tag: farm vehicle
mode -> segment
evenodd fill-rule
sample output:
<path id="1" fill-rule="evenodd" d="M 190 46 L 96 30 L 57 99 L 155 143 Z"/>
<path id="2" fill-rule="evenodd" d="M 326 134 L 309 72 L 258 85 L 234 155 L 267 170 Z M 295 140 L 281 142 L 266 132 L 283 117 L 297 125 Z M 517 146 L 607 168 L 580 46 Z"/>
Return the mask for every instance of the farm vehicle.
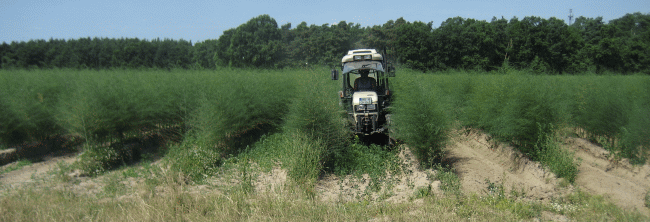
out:
<path id="1" fill-rule="evenodd" d="M 342 59 L 340 77 L 337 69 L 331 70 L 331 80 L 337 80 L 341 79 L 341 91 L 339 91 L 340 105 L 344 108 L 347 113 L 351 129 L 355 134 L 365 136 L 365 135 L 382 134 L 388 136 L 390 123 L 390 110 L 391 100 L 393 93 L 390 88 L 389 77 L 395 77 L 395 69 L 387 60 L 386 56 L 379 53 L 374 49 L 359 49 L 355 50 L 350 50 Z"/>

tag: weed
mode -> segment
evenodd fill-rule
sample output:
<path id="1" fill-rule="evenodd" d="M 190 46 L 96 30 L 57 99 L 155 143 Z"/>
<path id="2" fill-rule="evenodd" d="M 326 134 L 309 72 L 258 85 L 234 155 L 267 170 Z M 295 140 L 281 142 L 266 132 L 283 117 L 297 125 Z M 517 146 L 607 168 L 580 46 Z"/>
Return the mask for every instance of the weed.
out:
<path id="1" fill-rule="evenodd" d="M 93 176 L 99 175 L 117 167 L 133 162 L 135 160 L 139 159 L 139 153 L 135 152 L 140 148 L 136 145 L 126 143 L 118 142 L 112 144 L 108 147 L 86 143 L 84 147 L 85 152 L 80 155 L 79 160 L 76 164 L 78 168 L 87 174 Z"/>
<path id="2" fill-rule="evenodd" d="M 26 159 L 22 159 L 17 161 L 12 165 L 5 168 L 0 174 L 4 174 L 17 170 L 22 169 L 23 167 L 31 165 L 32 163 L 31 161 Z"/>
<path id="3" fill-rule="evenodd" d="M 491 196 L 493 196 L 497 198 L 505 198 L 505 190 L 503 184 L 497 184 L 493 183 L 488 179 L 486 177 L 485 181 L 488 185 L 486 189 L 487 189 L 487 194 Z"/>
<path id="4" fill-rule="evenodd" d="M 194 181 L 200 181 L 208 177 L 208 175 L 213 174 L 222 161 L 220 153 L 209 147 L 198 145 L 193 140 L 187 139 L 182 144 L 171 146 L 167 157 L 171 160 L 171 168 L 176 171 L 181 173 Z"/>
<path id="5" fill-rule="evenodd" d="M 382 146 L 374 144 L 367 145 L 361 144 L 356 138 L 345 151 L 346 156 L 337 156 L 335 162 L 335 168 L 334 173 L 341 175 L 354 174 L 359 177 L 363 174 L 368 174 L 370 180 L 368 189 L 375 191 L 379 191 L 381 188 L 381 181 L 388 171 L 393 174 L 398 173 L 399 160 L 398 155 L 398 149 L 391 150 L 386 146 Z"/>
<path id="6" fill-rule="evenodd" d="M 645 201 L 644 203 L 646 207 L 650 208 L 650 191 L 649 189 L 645 196 L 644 201 Z"/>
<path id="7" fill-rule="evenodd" d="M 452 171 L 454 170 L 444 168 L 440 166 L 437 166 L 436 170 L 437 172 L 435 176 L 435 179 L 440 181 L 440 189 L 447 193 L 456 194 L 456 195 L 460 194 L 460 189 L 461 187 L 460 180 L 457 175 Z"/>
<path id="8" fill-rule="evenodd" d="M 123 169 L 122 174 L 123 178 L 127 178 L 132 177 L 130 178 L 135 178 L 140 176 L 136 169 L 134 168 L 128 168 L 124 170 Z"/>
<path id="9" fill-rule="evenodd" d="M 565 206 L 570 206 L 568 211 L 564 212 L 570 216 L 577 219 L 589 221 L 618 220 L 637 221 L 647 221 L 648 217 L 643 215 L 638 212 L 630 211 L 626 211 L 620 208 L 602 196 L 598 195 L 591 195 L 586 192 L 579 190 L 557 200 L 553 201 L 559 205 L 557 209 L 562 210 L 566 208 Z"/>
<path id="10" fill-rule="evenodd" d="M 539 153 L 538 155 L 541 162 L 560 178 L 564 178 L 568 183 L 573 183 L 575 180 L 578 173 L 578 169 L 579 163 L 574 161 L 574 154 L 567 150 L 561 148 L 559 143 L 554 136 L 546 136 L 539 139 L 544 140 L 538 144 L 542 144 L 536 147 Z"/>
<path id="11" fill-rule="evenodd" d="M 253 178 L 250 167 L 250 162 L 248 159 L 244 159 L 241 161 L 240 168 L 241 175 L 240 182 L 241 189 L 245 194 L 249 194 L 254 191 L 253 180 Z"/>
<path id="12" fill-rule="evenodd" d="M 122 183 L 121 177 L 119 177 L 119 174 L 111 174 L 104 178 L 104 182 L 105 184 L 103 188 L 104 194 L 105 195 L 109 197 L 113 197 L 124 194 L 126 191 L 126 186 Z"/>
<path id="13" fill-rule="evenodd" d="M 54 170 L 54 175 L 57 180 L 65 183 L 66 182 L 70 182 L 74 180 L 70 175 L 67 175 L 73 170 L 73 166 L 62 161 L 58 161 L 60 162 L 57 162 L 57 166 Z"/>
<path id="14" fill-rule="evenodd" d="M 515 189 L 514 185 L 513 183 L 512 189 L 510 191 L 510 195 L 515 198 L 521 198 L 526 196 L 526 192 L 523 186 L 520 190 Z"/>
<path id="15" fill-rule="evenodd" d="M 431 185 L 427 186 L 418 187 L 414 193 L 414 198 L 420 198 L 427 197 L 432 194 L 431 191 Z"/>

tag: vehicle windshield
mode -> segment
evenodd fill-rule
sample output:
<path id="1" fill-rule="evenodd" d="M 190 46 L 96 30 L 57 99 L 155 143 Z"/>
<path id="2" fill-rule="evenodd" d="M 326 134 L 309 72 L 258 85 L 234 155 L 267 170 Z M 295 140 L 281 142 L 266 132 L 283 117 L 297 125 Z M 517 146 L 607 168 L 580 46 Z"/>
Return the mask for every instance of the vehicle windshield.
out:
<path id="1" fill-rule="evenodd" d="M 365 69 L 376 70 L 381 72 L 385 72 L 384 71 L 383 67 L 380 61 L 357 61 L 355 62 L 348 62 L 343 65 L 343 73 L 348 73 L 361 69 Z"/>

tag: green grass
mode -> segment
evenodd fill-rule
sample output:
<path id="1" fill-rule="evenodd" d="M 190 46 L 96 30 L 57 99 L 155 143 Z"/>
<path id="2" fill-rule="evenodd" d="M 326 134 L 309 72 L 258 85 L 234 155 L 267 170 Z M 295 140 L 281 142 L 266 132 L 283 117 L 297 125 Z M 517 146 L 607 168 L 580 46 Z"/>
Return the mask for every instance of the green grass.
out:
<path id="1" fill-rule="evenodd" d="M 31 165 L 33 163 L 29 160 L 17 160 L 14 165 L 7 167 L 3 170 L 0 174 L 3 174 L 11 172 L 17 170 L 22 169 L 23 167 Z"/>
<path id="2" fill-rule="evenodd" d="M 439 188 L 443 191 L 447 193 L 459 195 L 461 191 L 461 187 L 460 180 L 455 172 L 451 169 L 446 168 L 439 166 L 438 165 L 436 170 L 437 170 L 436 174 L 434 178 L 440 181 L 441 182 L 439 186 L 441 186 Z"/>
<path id="3" fill-rule="evenodd" d="M 564 178 L 569 182 L 572 183 L 574 182 L 577 176 L 578 172 L 578 167 L 580 163 L 574 160 L 574 153 L 560 147 L 560 144 L 554 136 L 545 136 L 539 139 L 545 139 L 538 145 L 543 147 L 535 149 L 540 152 L 537 156 L 539 157 L 539 161 L 549 168 L 557 177 Z"/>

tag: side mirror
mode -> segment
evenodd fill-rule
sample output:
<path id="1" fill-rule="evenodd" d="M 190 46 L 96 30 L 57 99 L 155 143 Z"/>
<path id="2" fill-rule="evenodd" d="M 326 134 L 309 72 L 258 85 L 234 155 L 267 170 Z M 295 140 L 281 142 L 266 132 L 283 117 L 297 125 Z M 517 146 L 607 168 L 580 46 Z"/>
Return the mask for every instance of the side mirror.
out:
<path id="1" fill-rule="evenodd" d="M 390 64 L 387 68 L 387 73 L 388 77 L 395 77 L 395 67 L 391 65 Z"/>
<path id="2" fill-rule="evenodd" d="M 331 72 L 331 80 L 338 80 L 338 70 L 332 69 Z"/>

